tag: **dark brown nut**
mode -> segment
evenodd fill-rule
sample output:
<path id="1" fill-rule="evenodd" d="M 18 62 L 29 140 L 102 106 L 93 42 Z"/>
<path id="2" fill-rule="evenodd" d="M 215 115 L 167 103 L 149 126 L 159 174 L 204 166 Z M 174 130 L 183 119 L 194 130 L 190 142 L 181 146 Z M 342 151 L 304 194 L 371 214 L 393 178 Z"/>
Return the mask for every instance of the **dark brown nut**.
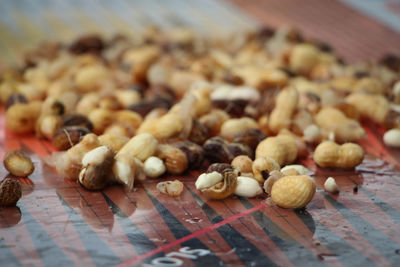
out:
<path id="1" fill-rule="evenodd" d="M 100 146 L 86 153 L 82 159 L 82 165 L 83 167 L 79 175 L 79 183 L 85 188 L 89 190 L 100 190 L 104 188 L 110 181 L 112 167 L 114 160 L 114 154 L 112 150 L 105 146 Z"/>
<path id="2" fill-rule="evenodd" d="M 46 101 L 44 102 L 42 110 L 42 114 L 55 115 L 63 115 L 65 111 L 65 107 L 63 103 L 61 101 L 55 99 L 49 103 L 48 101 L 46 104 Z"/>
<path id="3" fill-rule="evenodd" d="M 118 110 L 122 108 L 123 108 L 121 104 L 118 100 L 116 96 L 108 96 L 101 98 L 99 102 L 99 107 L 104 109 L 113 110 Z"/>
<path id="4" fill-rule="evenodd" d="M 135 91 L 139 93 L 139 95 L 143 97 L 147 88 L 146 89 L 146 85 L 138 83 L 134 83 L 136 84 L 130 84 L 125 88 L 128 90 L 130 90 Z"/>
<path id="5" fill-rule="evenodd" d="M 156 156 L 163 160 L 165 165 L 167 169 L 167 172 L 171 174 L 181 174 L 187 169 L 188 165 L 188 160 L 185 153 L 181 150 L 178 148 L 168 144 L 162 144 L 158 146 L 158 149 L 156 153 Z"/>
<path id="6" fill-rule="evenodd" d="M 34 170 L 34 166 L 29 156 L 25 153 L 21 151 L 17 150 L 13 150 L 6 153 L 5 157 L 3 162 L 5 167 L 12 175 L 20 177 L 26 177 L 31 174 Z"/>
<path id="7" fill-rule="evenodd" d="M 209 131 L 207 127 L 203 124 L 198 121 L 199 120 L 194 119 L 192 124 L 192 128 L 189 136 L 188 139 L 193 142 L 199 145 L 203 145 L 206 140 L 208 139 L 209 135 Z"/>
<path id="8" fill-rule="evenodd" d="M 225 163 L 214 163 L 210 165 L 207 170 L 206 173 L 210 173 L 214 172 L 214 171 L 222 174 L 224 171 L 229 170 L 233 171 L 234 169 L 234 168 L 231 164 Z"/>
<path id="9" fill-rule="evenodd" d="M 384 126 L 386 129 L 390 129 L 397 128 L 399 125 L 400 127 L 400 112 L 396 111 L 391 109 L 387 114 L 384 121 Z"/>
<path id="10" fill-rule="evenodd" d="M 235 99 L 233 100 L 216 100 L 212 101 L 213 106 L 219 109 L 223 110 L 233 117 L 239 117 L 243 116 L 245 109 L 249 102 L 248 100 L 240 99 Z"/>
<path id="11" fill-rule="evenodd" d="M 0 184 L 0 206 L 12 206 L 16 205 L 17 201 L 21 198 L 22 194 L 21 186 L 20 181 L 9 178 L 5 178 Z"/>
<path id="12" fill-rule="evenodd" d="M 90 132 L 87 128 L 80 126 L 66 126 L 68 127 L 63 127 L 58 130 L 53 137 L 51 141 L 54 147 L 58 150 L 66 150 L 70 148 L 74 145 L 80 142 L 81 138 Z"/>
<path id="13" fill-rule="evenodd" d="M 90 131 L 94 130 L 93 129 L 93 125 L 91 121 L 84 115 L 80 114 L 70 114 L 62 116 L 63 124 L 62 122 L 62 127 L 75 126 L 79 126 L 84 127 Z"/>
<path id="14" fill-rule="evenodd" d="M 186 155 L 188 162 L 189 168 L 195 169 L 201 167 L 204 160 L 204 151 L 202 147 L 192 142 L 188 141 L 180 141 L 182 142 L 178 142 L 171 144 L 183 151 Z"/>
<path id="15" fill-rule="evenodd" d="M 381 64 L 391 69 L 396 72 L 400 70 L 400 56 L 395 55 L 391 54 L 386 54 L 380 61 Z"/>
<path id="16" fill-rule="evenodd" d="M 156 96 L 153 100 L 145 101 L 129 106 L 128 109 L 134 111 L 138 113 L 143 117 L 145 117 L 148 113 L 154 109 L 158 108 L 162 108 L 169 109 L 172 105 L 173 104 L 172 100 L 168 97 L 160 96 Z"/>
<path id="17" fill-rule="evenodd" d="M 220 182 L 215 185 L 211 186 L 210 188 L 206 188 L 200 191 L 204 194 L 209 198 L 212 199 L 223 199 L 228 197 L 233 194 L 236 188 L 237 184 L 237 172 L 230 170 L 226 170 L 222 173 L 223 177 L 223 181 Z"/>
<path id="18" fill-rule="evenodd" d="M 246 155 L 252 159 L 254 158 L 254 151 L 247 145 L 239 143 L 232 143 L 226 146 L 230 154 L 230 158 L 231 158 L 230 162 L 237 156 L 242 155 Z"/>
<path id="19" fill-rule="evenodd" d="M 89 35 L 83 36 L 78 39 L 74 42 L 73 42 L 69 48 L 70 51 L 75 54 L 91 53 L 100 54 L 100 53 L 105 46 L 103 41 L 99 35 L 98 35 L 92 34 L 94 35 Z"/>
<path id="20" fill-rule="evenodd" d="M 24 103 L 24 104 L 28 103 L 28 101 L 26 97 L 22 94 L 18 93 L 12 93 L 8 98 L 5 105 L 7 109 L 13 105 L 16 104 L 20 103 Z"/>
<path id="21" fill-rule="evenodd" d="M 235 135 L 232 142 L 244 144 L 248 146 L 253 150 L 255 150 L 257 146 L 261 141 L 267 137 L 261 130 L 257 129 L 249 129 L 251 130 L 246 130 L 239 133 Z"/>
<path id="22" fill-rule="evenodd" d="M 203 148 L 204 149 L 205 157 L 211 162 L 230 163 L 234 157 L 232 157 L 232 155 L 230 151 L 229 151 L 227 147 L 228 143 L 225 139 L 218 137 L 214 137 L 209 139 L 204 143 Z"/>

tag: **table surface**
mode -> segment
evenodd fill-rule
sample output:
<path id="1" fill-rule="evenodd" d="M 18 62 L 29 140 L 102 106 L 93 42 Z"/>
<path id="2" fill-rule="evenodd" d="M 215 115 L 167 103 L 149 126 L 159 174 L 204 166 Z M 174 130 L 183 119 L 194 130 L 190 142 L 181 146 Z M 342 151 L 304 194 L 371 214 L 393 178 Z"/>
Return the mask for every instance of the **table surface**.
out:
<path id="1" fill-rule="evenodd" d="M 172 198 L 158 193 L 155 186 L 161 179 L 150 179 L 136 185 L 134 191 L 129 192 L 120 186 L 112 186 L 100 192 L 90 192 L 62 178 L 42 161 L 54 150 L 49 143 L 30 136 L 16 136 L 5 130 L 3 110 L 0 117 L 0 156 L 13 149 L 21 149 L 32 156 L 36 171 L 28 178 L 19 178 L 23 187 L 23 195 L 16 207 L 0 208 L 0 266 L 7 266 L 107 266 L 112 265 L 131 266 L 171 264 L 167 266 L 217 266 L 221 265 L 278 266 L 396 266 L 400 261 L 400 150 L 386 148 L 382 142 L 383 129 L 367 121 L 362 123 L 369 137 L 360 142 L 367 153 L 366 160 L 352 172 L 317 168 L 310 157 L 298 161 L 314 171 L 318 192 L 305 210 L 288 210 L 266 205 L 265 196 L 249 199 L 232 197 L 221 201 L 208 200 L 195 189 L 194 183 L 198 174 L 194 172 L 178 177 L 186 186 L 180 198 Z M 215 1 L 168 1 L 116 1 L 112 10 L 109 1 L 38 1 L 47 11 L 27 3 L 32 1 L 18 0 L 12 3 L 4 1 L 0 3 L 0 45 L 11 53 L 5 56 L 1 49 L 0 58 L 5 65 L 14 62 L 20 51 L 26 48 L 24 38 L 40 42 L 44 36 L 71 38 L 78 29 L 67 25 L 67 14 L 72 15 L 77 25 L 93 25 L 79 30 L 97 30 L 97 16 L 105 16 L 109 22 L 113 22 L 110 32 L 118 30 L 129 33 L 130 22 L 138 28 L 149 21 L 165 26 L 186 24 L 206 33 L 210 25 L 220 25 L 212 29 L 215 34 L 254 27 L 258 21 L 274 26 L 293 23 L 308 36 L 330 42 L 349 61 L 375 59 L 387 52 L 400 51 L 400 36 L 392 30 L 336 1 L 309 0 L 300 2 L 285 0 L 252 1 L 234 0 L 230 3 Z M 323 192 L 323 183 L 328 176 L 334 176 L 342 191 L 337 196 Z M 34 28 L 35 22 L 39 25 L 50 18 L 52 22 L 46 30 Z M 21 31 L 19 27 L 31 27 L 35 33 Z M 97 2 L 96 12 L 84 15 Z M 0 176 L 7 177 L 7 171 L 1 165 Z M 9 27 L 4 24 L 16 19 L 18 23 Z M 13 11 L 3 18 L 6 8 Z M 36 11 L 24 17 L 26 10 Z M 35 19 L 31 25 L 21 22 L 26 21 Z M 133 22 L 129 21 L 129 14 L 134 14 Z M 20 17 L 11 17 L 16 11 Z M 64 13 L 64 17 L 57 17 L 59 13 Z M 125 11 L 119 14 L 121 6 Z M 83 7 L 76 5 L 83 2 Z"/>

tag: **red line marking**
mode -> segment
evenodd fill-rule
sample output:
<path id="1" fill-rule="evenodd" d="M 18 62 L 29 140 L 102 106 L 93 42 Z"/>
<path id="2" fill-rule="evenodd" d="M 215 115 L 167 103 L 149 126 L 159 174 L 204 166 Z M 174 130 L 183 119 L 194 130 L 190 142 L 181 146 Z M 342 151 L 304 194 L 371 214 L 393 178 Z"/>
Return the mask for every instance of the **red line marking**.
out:
<path id="1" fill-rule="evenodd" d="M 135 258 L 134 258 L 115 266 L 118 267 L 127 266 L 151 256 L 167 249 L 173 247 L 191 239 L 196 238 L 196 237 L 211 231 L 221 226 L 231 222 L 247 215 L 264 207 L 266 207 L 266 203 L 262 203 L 252 208 L 228 218 L 220 222 L 195 232 L 180 239 L 178 239 L 168 244 L 162 246 L 158 248 L 141 255 Z"/>

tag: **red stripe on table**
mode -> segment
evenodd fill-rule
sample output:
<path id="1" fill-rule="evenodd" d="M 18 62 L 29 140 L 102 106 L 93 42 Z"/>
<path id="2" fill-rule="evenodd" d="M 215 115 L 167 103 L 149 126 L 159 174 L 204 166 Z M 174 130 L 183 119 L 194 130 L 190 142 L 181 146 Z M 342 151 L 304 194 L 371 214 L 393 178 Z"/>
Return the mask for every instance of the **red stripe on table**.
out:
<path id="1" fill-rule="evenodd" d="M 235 215 L 218 223 L 215 224 L 208 227 L 195 232 L 180 239 L 174 241 L 168 244 L 162 246 L 154 250 L 148 252 L 137 257 L 117 265 L 118 267 L 127 266 L 134 263 L 142 260 L 146 258 L 175 246 L 180 244 L 184 242 L 211 231 L 221 226 L 229 223 L 240 218 L 245 216 L 266 206 L 265 202 L 260 204 L 241 213 Z"/>

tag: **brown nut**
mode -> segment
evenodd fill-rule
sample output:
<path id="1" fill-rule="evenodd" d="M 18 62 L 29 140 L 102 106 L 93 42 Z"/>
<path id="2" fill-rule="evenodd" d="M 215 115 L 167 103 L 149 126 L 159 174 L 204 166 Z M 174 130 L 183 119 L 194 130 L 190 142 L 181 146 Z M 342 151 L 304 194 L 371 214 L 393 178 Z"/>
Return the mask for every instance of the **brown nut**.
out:
<path id="1" fill-rule="evenodd" d="M 79 175 L 79 183 L 85 188 L 89 190 L 100 190 L 104 188 L 110 181 L 110 172 L 113 164 L 114 158 L 114 154 L 112 150 L 105 146 L 100 146 L 88 152 L 83 156 L 82 161 L 82 169 Z"/>
<path id="2" fill-rule="evenodd" d="M 235 135 L 232 141 L 231 142 L 244 144 L 248 146 L 254 151 L 259 143 L 264 139 L 267 137 L 261 130 L 257 129 L 252 129 L 248 130 L 242 131 Z"/>
<path id="3" fill-rule="evenodd" d="M 228 149 L 227 147 L 228 143 L 226 140 L 219 137 L 214 137 L 209 139 L 204 143 L 203 147 L 205 155 L 206 158 L 211 162 L 213 162 L 230 163 L 234 157 L 232 157 L 231 153 Z"/>
<path id="4" fill-rule="evenodd" d="M 188 140 L 195 143 L 199 145 L 203 145 L 206 140 L 208 139 L 209 135 L 209 131 L 206 126 L 202 124 L 202 123 L 195 119 L 194 119 L 192 124 L 192 128 L 188 138 Z"/>
<path id="5" fill-rule="evenodd" d="M 245 155 L 239 155 L 232 160 L 231 165 L 237 169 L 242 173 L 251 173 L 252 171 L 252 159 Z"/>
<path id="6" fill-rule="evenodd" d="M 34 170 L 34 166 L 29 156 L 25 153 L 21 151 L 17 150 L 13 150 L 6 153 L 5 157 L 3 162 L 5 167 L 12 175 L 20 177 L 26 177 L 30 175 Z"/>
<path id="7" fill-rule="evenodd" d="M 179 142 L 176 142 L 172 144 L 174 146 L 182 150 L 186 155 L 188 162 L 189 168 L 193 168 L 193 169 L 201 167 L 204 160 L 204 152 L 203 148 L 195 143 L 188 141 L 183 141 Z"/>
<path id="8" fill-rule="evenodd" d="M 86 127 L 76 126 L 66 126 L 68 127 L 63 127 L 58 129 L 54 135 L 51 140 L 53 146 L 58 150 L 66 150 L 70 148 L 76 144 L 80 142 L 81 138 L 87 134 L 91 133 L 90 132 Z"/>
<path id="9" fill-rule="evenodd" d="M 94 130 L 93 129 L 93 125 L 91 121 L 84 115 L 80 114 L 68 114 L 63 116 L 62 117 L 62 127 L 75 126 L 79 126 L 84 127 L 90 131 Z"/>
<path id="10" fill-rule="evenodd" d="M 156 153 L 156 156 L 164 161 L 168 173 L 173 174 L 181 174 L 187 169 L 188 165 L 188 160 L 185 153 L 183 151 L 178 148 L 171 145 L 163 144 L 162 144 L 158 146 L 158 149 Z"/>
<path id="11" fill-rule="evenodd" d="M 229 170 L 233 171 L 234 169 L 234 168 L 231 164 L 225 163 L 212 163 L 208 168 L 206 172 L 207 173 L 217 172 L 222 174 L 225 170 Z"/>
<path id="12" fill-rule="evenodd" d="M 237 184 L 237 172 L 230 170 L 226 170 L 222 173 L 223 177 L 223 181 L 220 182 L 208 188 L 202 189 L 201 192 L 211 199 L 223 199 L 228 197 L 235 192 L 235 191 Z"/>
<path id="13" fill-rule="evenodd" d="M 20 181 L 9 178 L 5 178 L 0 184 L 0 206 L 12 206 L 16 205 L 17 201 L 21 198 L 22 194 L 21 186 Z"/>
<path id="14" fill-rule="evenodd" d="M 157 186 L 158 191 L 159 191 L 164 194 L 167 194 L 173 197 L 178 197 L 181 193 L 183 190 L 183 183 L 178 180 L 173 180 L 175 181 L 170 181 L 162 182 L 158 183 Z"/>

